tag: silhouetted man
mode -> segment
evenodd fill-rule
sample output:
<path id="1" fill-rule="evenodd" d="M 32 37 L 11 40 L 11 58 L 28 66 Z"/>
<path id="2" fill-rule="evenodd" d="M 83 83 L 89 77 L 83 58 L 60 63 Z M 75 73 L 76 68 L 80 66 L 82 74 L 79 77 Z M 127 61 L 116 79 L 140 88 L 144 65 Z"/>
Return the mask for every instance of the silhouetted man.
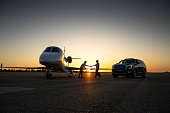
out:
<path id="1" fill-rule="evenodd" d="M 100 61 L 96 60 L 96 64 L 92 66 L 96 66 L 95 79 L 97 75 L 98 77 L 99 75 L 99 79 L 101 76 L 99 72 L 98 73 L 99 69 L 99 62 Z"/>
<path id="2" fill-rule="evenodd" d="M 85 62 L 81 65 L 79 75 L 78 79 L 79 78 L 81 78 L 79 77 L 83 78 L 83 69 L 86 68 L 84 67 L 89 65 L 86 65 L 87 61 L 83 61 Z"/>

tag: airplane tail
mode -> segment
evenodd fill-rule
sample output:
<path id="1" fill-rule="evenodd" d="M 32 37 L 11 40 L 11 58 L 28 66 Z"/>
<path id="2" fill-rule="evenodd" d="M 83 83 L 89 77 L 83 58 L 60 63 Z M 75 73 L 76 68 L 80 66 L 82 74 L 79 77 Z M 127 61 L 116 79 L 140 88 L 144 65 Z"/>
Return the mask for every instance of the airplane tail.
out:
<path id="1" fill-rule="evenodd" d="M 65 57 L 65 51 L 66 51 L 64 46 L 64 60 L 68 63 L 72 63 L 72 59 L 82 59 L 80 58 L 72 58 L 71 56 Z"/>

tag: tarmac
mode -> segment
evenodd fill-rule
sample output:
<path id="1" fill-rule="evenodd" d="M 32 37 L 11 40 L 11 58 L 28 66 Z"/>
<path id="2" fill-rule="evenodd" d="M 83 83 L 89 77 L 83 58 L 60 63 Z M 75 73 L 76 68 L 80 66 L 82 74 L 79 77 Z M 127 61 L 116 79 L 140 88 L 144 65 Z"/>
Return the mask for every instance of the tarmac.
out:
<path id="1" fill-rule="evenodd" d="M 64 73 L 53 73 L 52 79 L 45 79 L 45 73 L 39 72 L 0 72 L 0 113 L 59 113 L 76 113 L 83 112 L 96 113 L 170 113 L 170 73 L 153 73 L 147 74 L 146 78 L 138 77 L 135 79 L 127 78 L 125 77 L 113 78 L 111 73 L 101 73 L 102 77 L 100 78 L 94 78 L 94 73 L 86 73 L 83 78 L 78 78 L 78 74 L 72 78 L 70 78 Z"/>

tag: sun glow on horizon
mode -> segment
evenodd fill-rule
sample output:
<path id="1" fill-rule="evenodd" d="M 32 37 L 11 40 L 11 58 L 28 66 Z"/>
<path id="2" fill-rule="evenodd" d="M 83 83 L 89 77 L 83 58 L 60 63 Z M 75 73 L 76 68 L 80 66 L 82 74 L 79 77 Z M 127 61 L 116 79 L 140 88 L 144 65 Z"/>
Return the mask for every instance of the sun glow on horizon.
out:
<path id="1" fill-rule="evenodd" d="M 90 78 L 91 77 L 91 73 L 87 73 L 87 77 Z"/>
<path id="2" fill-rule="evenodd" d="M 95 72 L 89 68 L 85 70 L 88 72 Z"/>

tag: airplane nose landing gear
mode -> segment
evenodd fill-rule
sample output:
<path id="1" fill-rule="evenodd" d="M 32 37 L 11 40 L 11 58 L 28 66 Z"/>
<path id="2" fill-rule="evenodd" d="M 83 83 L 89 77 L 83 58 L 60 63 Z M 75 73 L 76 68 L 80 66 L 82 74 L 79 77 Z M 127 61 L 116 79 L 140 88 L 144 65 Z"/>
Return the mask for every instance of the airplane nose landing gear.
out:
<path id="1" fill-rule="evenodd" d="M 46 77 L 47 79 L 51 79 L 52 75 L 53 74 L 51 74 L 49 69 L 47 69 L 46 72 Z"/>

